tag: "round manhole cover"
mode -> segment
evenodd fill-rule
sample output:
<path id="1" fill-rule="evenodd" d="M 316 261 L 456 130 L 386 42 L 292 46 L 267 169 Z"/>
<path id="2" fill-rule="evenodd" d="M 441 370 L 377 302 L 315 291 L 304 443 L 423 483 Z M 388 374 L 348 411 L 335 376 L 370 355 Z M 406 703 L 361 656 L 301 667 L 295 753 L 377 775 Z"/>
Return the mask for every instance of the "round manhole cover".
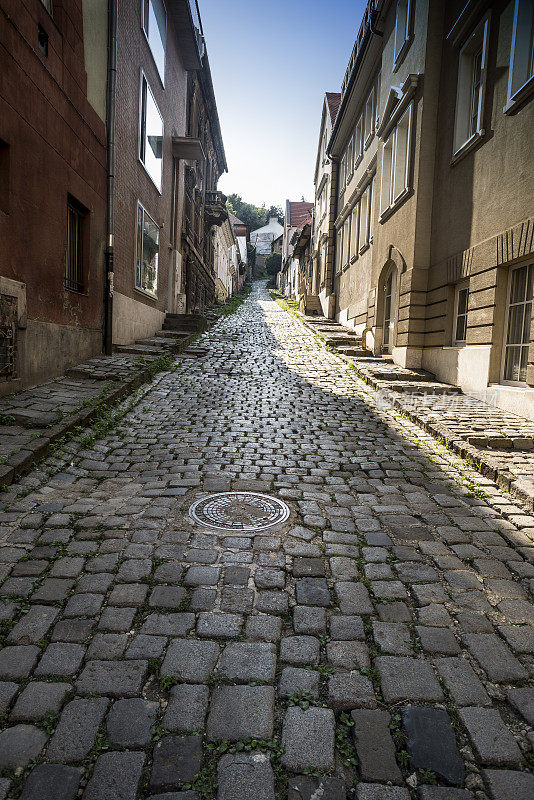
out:
<path id="1" fill-rule="evenodd" d="M 262 530 L 281 523 L 288 519 L 290 512 L 289 507 L 283 502 L 275 498 L 262 494 L 246 492 L 226 492 L 210 495 L 195 502 L 189 509 L 189 514 L 193 520 L 205 526 L 226 531 L 255 531 Z"/>

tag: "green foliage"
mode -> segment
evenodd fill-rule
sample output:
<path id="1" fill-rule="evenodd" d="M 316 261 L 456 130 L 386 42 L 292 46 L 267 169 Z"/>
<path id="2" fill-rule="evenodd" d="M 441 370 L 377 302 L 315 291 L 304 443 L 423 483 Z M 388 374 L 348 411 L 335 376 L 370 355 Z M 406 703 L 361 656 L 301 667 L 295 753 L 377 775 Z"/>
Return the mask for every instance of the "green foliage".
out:
<path id="1" fill-rule="evenodd" d="M 282 257 L 280 253 L 272 253 L 265 259 L 265 268 L 266 272 L 270 275 L 276 275 L 280 270 L 282 261 Z"/>
<path id="2" fill-rule="evenodd" d="M 250 232 L 267 224 L 269 217 L 277 217 L 282 225 L 284 216 L 281 208 L 276 206 L 271 206 L 268 208 L 263 204 L 260 208 L 244 201 L 240 195 L 234 193 L 227 196 L 227 208 L 245 224 L 249 227 Z"/>

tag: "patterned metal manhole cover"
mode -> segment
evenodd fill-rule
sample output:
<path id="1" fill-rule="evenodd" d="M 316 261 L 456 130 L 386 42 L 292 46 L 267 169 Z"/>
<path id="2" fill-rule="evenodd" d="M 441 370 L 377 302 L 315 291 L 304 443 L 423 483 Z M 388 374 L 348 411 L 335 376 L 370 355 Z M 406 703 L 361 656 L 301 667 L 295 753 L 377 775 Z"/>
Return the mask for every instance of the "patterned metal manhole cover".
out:
<path id="1" fill-rule="evenodd" d="M 262 494 L 246 492 L 226 492 L 211 495 L 201 499 L 192 504 L 189 510 L 191 518 L 204 526 L 225 531 L 255 531 L 262 530 L 281 523 L 288 519 L 290 512 L 289 507 L 283 502 L 275 498 Z"/>

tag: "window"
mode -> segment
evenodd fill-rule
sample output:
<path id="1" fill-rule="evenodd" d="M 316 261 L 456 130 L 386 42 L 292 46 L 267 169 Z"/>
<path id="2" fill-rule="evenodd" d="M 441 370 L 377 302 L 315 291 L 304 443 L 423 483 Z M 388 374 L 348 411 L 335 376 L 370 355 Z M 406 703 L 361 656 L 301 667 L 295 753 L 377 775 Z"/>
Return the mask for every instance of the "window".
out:
<path id="1" fill-rule="evenodd" d="M 336 241 L 336 272 L 340 272 L 342 265 L 342 259 L 343 237 L 343 227 L 340 227 L 337 232 Z"/>
<path id="2" fill-rule="evenodd" d="M 345 220 L 343 226 L 343 245 L 342 252 L 343 252 L 342 267 L 346 266 L 349 262 L 350 258 L 350 213 Z"/>
<path id="3" fill-rule="evenodd" d="M 9 214 L 10 198 L 10 149 L 8 143 L 0 139 L 0 211 Z"/>
<path id="4" fill-rule="evenodd" d="M 504 354 L 503 380 L 507 382 L 522 383 L 526 382 L 532 313 L 534 274 L 534 263 L 511 270 L 507 314 Z"/>
<path id="5" fill-rule="evenodd" d="M 39 50 L 44 57 L 48 57 L 49 36 L 43 27 L 39 23 L 38 28 L 38 34 L 37 41 Z"/>
<path id="6" fill-rule="evenodd" d="M 463 345 L 466 341 L 468 307 L 469 289 L 468 284 L 461 284 L 456 288 L 455 297 L 454 317 L 453 328 L 453 345 Z"/>
<path id="7" fill-rule="evenodd" d="M 482 125 L 487 53 L 487 44 L 489 21 L 487 16 L 473 32 L 460 50 L 458 73 L 458 80 L 453 150 L 455 154 L 463 150 L 465 146 L 483 135 Z"/>
<path id="8" fill-rule="evenodd" d="M 411 37 L 411 0 L 398 0 L 397 4 L 395 32 L 394 59 L 394 70 L 399 65 L 408 47 Z"/>
<path id="9" fill-rule="evenodd" d="M 359 229 L 359 212 L 360 204 L 356 203 L 352 211 L 351 230 L 351 243 L 350 252 L 351 258 L 358 255 Z"/>
<path id="10" fill-rule="evenodd" d="M 365 108 L 364 139 L 364 147 L 368 148 L 374 132 L 374 88 L 370 93 L 366 102 Z"/>
<path id="11" fill-rule="evenodd" d="M 73 198 L 69 196 L 67 203 L 67 240 L 65 264 L 64 285 L 66 289 L 76 292 L 83 292 L 84 286 L 83 266 L 84 220 L 88 212 Z"/>
<path id="12" fill-rule="evenodd" d="M 139 157 L 157 188 L 161 191 L 162 165 L 163 121 L 145 76 L 142 72 L 141 77 L 140 116 L 140 130 Z"/>
<path id="13" fill-rule="evenodd" d="M 139 202 L 137 213 L 137 232 L 136 265 L 135 288 L 157 298 L 158 261 L 159 257 L 159 228 Z"/>
<path id="14" fill-rule="evenodd" d="M 516 0 L 515 4 L 510 61 L 508 88 L 508 103 L 504 111 L 510 110 L 516 103 L 521 101 L 534 86 L 534 5 L 531 0 Z"/>
<path id="15" fill-rule="evenodd" d="M 351 137 L 347 146 L 346 158 L 347 183 L 353 173 L 354 166 L 353 151 L 353 144 L 354 142 L 353 137 Z"/>
<path id="16" fill-rule="evenodd" d="M 354 136 L 354 168 L 356 169 L 362 158 L 363 154 L 363 115 L 361 115 L 356 125 Z"/>
<path id="17" fill-rule="evenodd" d="M 381 70 L 377 74 L 375 93 L 375 129 L 377 129 L 379 125 L 380 114 L 381 92 Z"/>
<path id="18" fill-rule="evenodd" d="M 360 204 L 359 247 L 360 254 L 368 247 L 370 240 L 370 231 L 369 227 L 370 219 L 370 203 L 371 185 L 369 185 L 362 194 Z"/>
<path id="19" fill-rule="evenodd" d="M 381 185 L 381 213 L 383 214 L 396 204 L 408 190 L 410 158 L 410 152 L 412 109 L 411 104 L 400 119 L 383 146 Z"/>
<path id="20" fill-rule="evenodd" d="M 343 193 L 345 187 L 346 173 L 346 154 L 344 153 L 341 160 L 340 164 L 339 175 L 339 196 Z"/>
<path id="21" fill-rule="evenodd" d="M 163 0 L 142 0 L 142 27 L 145 34 L 161 80 L 164 84 L 166 47 L 166 10 Z"/>

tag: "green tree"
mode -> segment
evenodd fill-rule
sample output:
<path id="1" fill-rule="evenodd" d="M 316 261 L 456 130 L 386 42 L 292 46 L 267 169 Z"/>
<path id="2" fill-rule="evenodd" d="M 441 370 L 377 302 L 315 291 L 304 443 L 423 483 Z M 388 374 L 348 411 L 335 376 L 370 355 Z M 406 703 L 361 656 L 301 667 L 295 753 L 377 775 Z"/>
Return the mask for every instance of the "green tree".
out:
<path id="1" fill-rule="evenodd" d="M 276 275 L 279 271 L 281 266 L 282 258 L 280 253 L 272 253 L 265 259 L 265 269 L 268 274 L 272 276 Z"/>
<path id="2" fill-rule="evenodd" d="M 259 207 L 244 201 L 240 195 L 234 193 L 227 196 L 227 208 L 244 223 L 248 226 L 251 232 L 267 224 L 269 217 L 274 216 L 283 224 L 283 214 L 281 208 L 274 206 L 267 208 L 263 205 Z"/>

